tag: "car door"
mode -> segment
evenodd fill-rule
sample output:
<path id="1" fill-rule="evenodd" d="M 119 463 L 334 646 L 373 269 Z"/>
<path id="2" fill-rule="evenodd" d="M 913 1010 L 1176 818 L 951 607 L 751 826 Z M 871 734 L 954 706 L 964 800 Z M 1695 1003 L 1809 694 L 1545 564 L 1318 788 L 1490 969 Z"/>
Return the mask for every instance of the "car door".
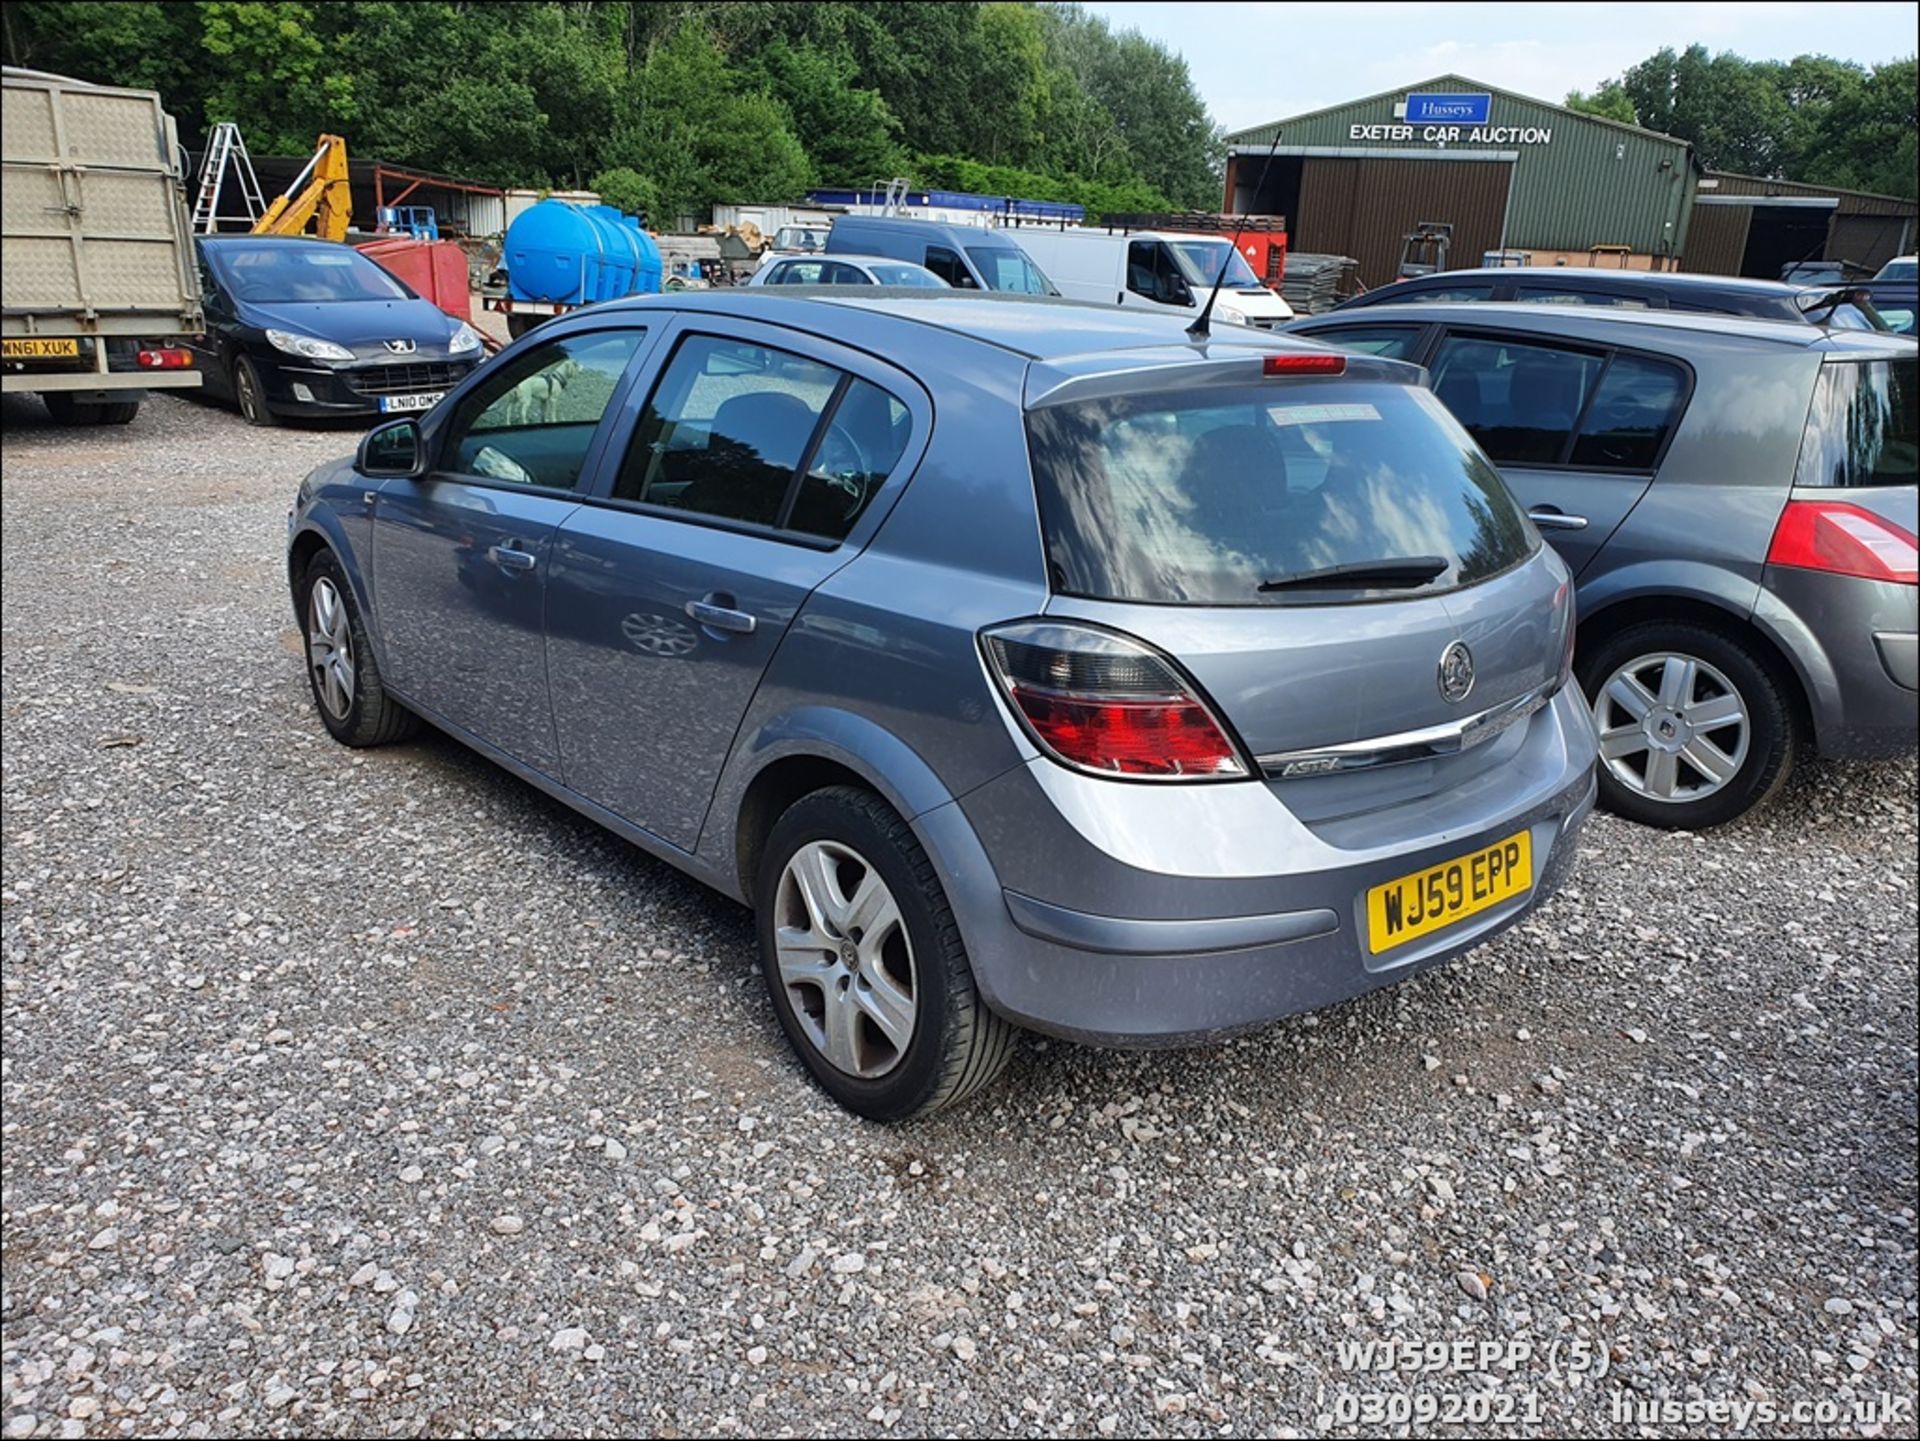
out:
<path id="1" fill-rule="evenodd" d="M 924 442 L 930 414 L 923 392 L 903 375 L 864 355 L 777 328 L 704 316 L 684 321 L 661 343 L 663 359 L 645 394 L 634 392 L 631 434 L 595 499 L 564 519 L 556 538 L 547 609 L 547 663 L 566 785 L 673 845 L 692 850 L 736 729 L 781 638 L 810 593 L 854 554 L 879 521 Z"/>
<path id="2" fill-rule="evenodd" d="M 560 775 L 545 666 L 544 596 L 555 528 L 579 503 L 579 487 L 604 444 L 605 419 L 644 345 L 647 332 L 636 325 L 572 331 L 506 358 L 453 401 L 453 409 L 427 438 L 433 465 L 423 478 L 388 481 L 376 496 L 372 534 L 372 586 L 386 681 L 409 702 L 546 775 Z"/>
<path id="3" fill-rule="evenodd" d="M 1646 492 L 1691 389 L 1689 372 L 1671 360 L 1525 335 L 1453 327 L 1440 336 L 1427 361 L 1436 394 L 1488 454 L 1546 539 L 1559 551 L 1577 577 L 1591 562 Z"/>

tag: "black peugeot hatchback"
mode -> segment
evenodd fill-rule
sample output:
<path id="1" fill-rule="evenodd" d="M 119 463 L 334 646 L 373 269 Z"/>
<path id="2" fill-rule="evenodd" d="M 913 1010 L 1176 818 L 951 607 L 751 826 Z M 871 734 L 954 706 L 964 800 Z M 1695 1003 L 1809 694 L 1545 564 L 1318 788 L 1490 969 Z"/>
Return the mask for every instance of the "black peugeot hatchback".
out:
<path id="1" fill-rule="evenodd" d="M 471 325 L 447 314 L 349 245 L 318 240 L 244 235 L 214 236 L 199 239 L 206 333 L 192 342 L 208 394 L 232 401 L 251 424 L 268 426 L 290 417 L 367 416 L 425 411 L 466 375 L 484 354 L 481 336 Z"/>

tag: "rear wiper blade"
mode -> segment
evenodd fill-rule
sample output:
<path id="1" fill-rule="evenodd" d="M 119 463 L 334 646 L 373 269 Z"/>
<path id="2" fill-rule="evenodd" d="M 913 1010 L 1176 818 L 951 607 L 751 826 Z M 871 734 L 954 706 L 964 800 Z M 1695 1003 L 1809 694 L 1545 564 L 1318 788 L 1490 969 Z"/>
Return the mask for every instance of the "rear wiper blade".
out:
<path id="1" fill-rule="evenodd" d="M 1449 568 L 1450 561 L 1436 556 L 1411 557 L 1346 563 L 1282 576 L 1262 582 L 1257 589 L 1263 593 L 1292 589 L 1325 588 L 1412 588 L 1433 580 Z"/>

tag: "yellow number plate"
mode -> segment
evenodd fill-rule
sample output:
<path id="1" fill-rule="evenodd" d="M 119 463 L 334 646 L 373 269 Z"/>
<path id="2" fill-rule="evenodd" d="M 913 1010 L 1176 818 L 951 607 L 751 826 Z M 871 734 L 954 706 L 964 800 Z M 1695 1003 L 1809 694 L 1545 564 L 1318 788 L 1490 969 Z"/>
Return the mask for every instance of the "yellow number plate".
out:
<path id="1" fill-rule="evenodd" d="M 1532 882 L 1531 833 L 1523 831 L 1475 852 L 1370 889 L 1367 894 L 1369 953 L 1377 955 L 1529 891 Z"/>
<path id="2" fill-rule="evenodd" d="M 73 358 L 79 355 L 78 340 L 71 338 L 7 338 L 0 342 L 0 358 L 13 359 Z"/>

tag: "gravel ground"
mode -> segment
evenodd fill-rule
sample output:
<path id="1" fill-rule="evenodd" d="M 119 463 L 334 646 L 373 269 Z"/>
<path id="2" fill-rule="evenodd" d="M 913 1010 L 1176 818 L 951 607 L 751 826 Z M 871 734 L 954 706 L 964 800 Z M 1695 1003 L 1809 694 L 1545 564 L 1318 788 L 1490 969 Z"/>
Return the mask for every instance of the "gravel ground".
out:
<path id="1" fill-rule="evenodd" d="M 1772 814 L 1704 838 L 1595 820 L 1569 891 L 1527 924 L 1449 970 L 1235 1043 L 1185 1054 L 1120 1055 L 1031 1041 L 997 1088 L 958 1112 L 887 1130 L 838 1113 L 792 1062 L 763 997 L 746 914 L 441 738 L 363 754 L 330 743 L 312 714 L 281 574 L 284 511 L 301 472 L 352 443 L 345 432 L 255 431 L 200 403 L 158 398 L 126 431 L 58 432 L 31 400 L 6 399 L 4 465 L 4 1434 L 1283 1434 L 1380 1430 L 1353 1420 L 1361 1403 L 1516 1407 L 1506 1432 L 1626 1432 L 1615 1398 L 1787 1403 L 1916 1394 L 1916 779 L 1914 765 L 1806 768 Z M 1427 1375 L 1357 1371 L 1342 1342 L 1530 1342 L 1510 1368 Z"/>

